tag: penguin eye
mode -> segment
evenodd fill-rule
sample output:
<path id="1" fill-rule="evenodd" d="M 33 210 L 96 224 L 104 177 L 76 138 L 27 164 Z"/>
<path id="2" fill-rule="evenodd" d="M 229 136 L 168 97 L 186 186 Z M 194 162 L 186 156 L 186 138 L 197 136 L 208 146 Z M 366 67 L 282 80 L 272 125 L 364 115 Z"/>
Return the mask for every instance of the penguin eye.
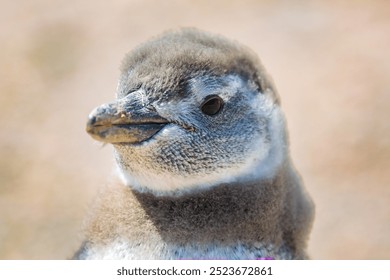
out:
<path id="1" fill-rule="evenodd" d="M 218 113 L 221 109 L 223 105 L 223 99 L 216 95 L 212 95 L 207 97 L 206 97 L 205 101 L 202 103 L 201 108 L 202 112 L 207 115 L 214 115 Z"/>

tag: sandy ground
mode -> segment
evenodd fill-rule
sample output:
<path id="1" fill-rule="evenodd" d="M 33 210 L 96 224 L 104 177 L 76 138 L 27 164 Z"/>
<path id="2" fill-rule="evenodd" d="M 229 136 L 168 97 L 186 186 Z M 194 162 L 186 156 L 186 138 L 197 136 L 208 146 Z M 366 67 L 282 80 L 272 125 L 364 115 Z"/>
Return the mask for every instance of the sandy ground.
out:
<path id="1" fill-rule="evenodd" d="M 22 1 L 1 0 L 0 23 L 0 259 L 62 259 L 70 257 L 80 242 L 82 222 L 94 197 L 112 174 L 113 161 L 111 146 L 103 147 L 91 139 L 84 131 L 86 118 L 92 108 L 113 98 L 119 73 L 118 66 L 124 54 L 143 41 L 165 30 L 185 26 L 193 26 L 235 39 L 247 45 L 257 52 L 276 82 L 289 125 L 292 157 L 305 182 L 306 186 L 316 203 L 316 218 L 309 245 L 309 251 L 313 259 L 390 259 L 390 19 L 390 1 L 140 1 L 86 1 L 50 0 Z"/>

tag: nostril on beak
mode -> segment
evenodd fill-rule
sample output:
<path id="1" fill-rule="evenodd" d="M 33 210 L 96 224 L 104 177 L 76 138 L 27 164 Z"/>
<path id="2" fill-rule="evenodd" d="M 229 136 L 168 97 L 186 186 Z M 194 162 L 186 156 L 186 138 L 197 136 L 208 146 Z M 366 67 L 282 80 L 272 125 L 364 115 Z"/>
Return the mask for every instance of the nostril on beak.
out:
<path id="1" fill-rule="evenodd" d="M 122 119 L 127 117 L 127 112 L 126 111 L 122 111 L 117 114 L 121 117 L 119 118 L 123 118 Z"/>

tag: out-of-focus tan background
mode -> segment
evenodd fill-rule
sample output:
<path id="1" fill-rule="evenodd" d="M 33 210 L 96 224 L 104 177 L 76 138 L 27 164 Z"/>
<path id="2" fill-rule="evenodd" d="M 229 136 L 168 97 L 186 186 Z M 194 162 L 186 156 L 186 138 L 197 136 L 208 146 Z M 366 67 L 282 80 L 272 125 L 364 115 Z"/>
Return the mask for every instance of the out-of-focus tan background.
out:
<path id="1" fill-rule="evenodd" d="M 142 42 L 168 29 L 192 26 L 235 39 L 252 48 L 260 57 L 277 84 L 288 122 L 293 160 L 316 204 L 316 218 L 309 244 L 310 256 L 315 259 L 390 259 L 390 2 L 369 0 L 351 1 L 205 1 L 147 1 L 141 0 L 99 1 L 38 0 L 32 1 L 1 0 L 0 23 L 0 259 L 62 259 L 70 257 L 81 241 L 82 222 L 94 197 L 112 174 L 113 161 L 110 146 L 103 147 L 91 139 L 84 131 L 87 114 L 96 106 L 113 99 L 119 72 L 118 67 L 123 55 Z"/>

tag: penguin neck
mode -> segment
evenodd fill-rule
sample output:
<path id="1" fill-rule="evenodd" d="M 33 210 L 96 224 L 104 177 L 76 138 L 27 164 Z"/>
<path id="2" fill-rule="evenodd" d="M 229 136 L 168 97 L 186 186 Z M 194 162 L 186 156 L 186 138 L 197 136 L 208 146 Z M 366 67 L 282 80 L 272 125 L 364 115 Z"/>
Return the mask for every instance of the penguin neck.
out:
<path id="1" fill-rule="evenodd" d="M 218 242 L 227 244 L 239 241 L 246 243 L 256 240 L 275 244 L 281 244 L 283 237 L 283 232 L 280 221 L 283 215 L 285 195 L 285 188 L 282 184 L 283 180 L 280 175 L 269 180 L 248 182 L 239 182 L 219 185 L 210 189 L 179 196 L 155 196 L 149 193 L 132 192 L 149 219 L 153 224 L 159 234 L 165 241 L 179 243 L 193 242 L 206 243 Z"/>

